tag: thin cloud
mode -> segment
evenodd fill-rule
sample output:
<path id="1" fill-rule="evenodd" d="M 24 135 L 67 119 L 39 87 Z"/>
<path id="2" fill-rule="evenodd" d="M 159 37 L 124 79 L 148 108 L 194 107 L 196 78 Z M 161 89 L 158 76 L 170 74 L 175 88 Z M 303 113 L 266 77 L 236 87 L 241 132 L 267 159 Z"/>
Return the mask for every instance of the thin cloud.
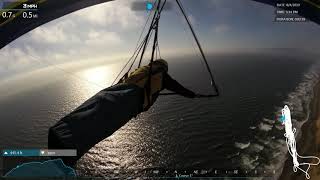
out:
<path id="1" fill-rule="evenodd" d="M 59 43 L 63 42 L 67 40 L 67 37 L 63 30 L 57 27 L 47 28 L 43 27 L 39 27 L 37 28 L 31 32 L 31 38 L 35 41 L 41 42 L 44 43 Z"/>
<path id="2" fill-rule="evenodd" d="M 96 25 L 106 27 L 112 25 L 120 25 L 121 28 L 130 28 L 135 27 L 143 22 L 143 18 L 142 17 L 137 15 L 136 12 L 131 10 L 131 6 L 130 2 L 126 1 L 118 1 L 116 2 L 110 2 L 89 7 L 74 13 L 74 16 L 83 20 L 90 25 Z"/>
<path id="3" fill-rule="evenodd" d="M 225 24 L 222 24 L 214 26 L 214 32 L 217 33 L 225 33 L 231 30 L 231 27 L 229 25 Z"/>
<path id="4" fill-rule="evenodd" d="M 104 46 L 107 44 L 111 45 L 113 46 L 118 45 L 122 43 L 122 41 L 119 35 L 115 32 L 99 31 L 91 30 L 88 35 L 88 39 L 84 42 L 88 45 L 91 46 Z"/>

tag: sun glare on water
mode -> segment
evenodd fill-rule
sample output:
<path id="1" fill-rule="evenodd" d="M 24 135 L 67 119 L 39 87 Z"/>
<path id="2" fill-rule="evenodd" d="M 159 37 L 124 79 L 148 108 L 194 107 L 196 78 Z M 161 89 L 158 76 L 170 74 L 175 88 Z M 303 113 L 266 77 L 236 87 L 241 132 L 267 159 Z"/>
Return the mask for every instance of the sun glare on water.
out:
<path id="1" fill-rule="evenodd" d="M 96 67 L 90 68 L 80 71 L 77 73 L 78 77 L 87 82 L 88 84 L 88 88 L 90 88 L 90 91 L 91 93 L 88 92 L 89 94 L 98 92 L 99 91 L 110 86 L 115 77 L 116 69 L 112 66 L 98 66 Z"/>
<path id="2" fill-rule="evenodd" d="M 90 82 L 97 84 L 101 84 L 101 85 L 106 83 L 107 80 L 108 82 L 108 77 L 107 79 L 109 72 L 108 74 L 109 69 L 106 67 L 97 67 L 89 69 L 88 69 L 82 72 L 83 73 L 83 77 Z"/>
<path id="3" fill-rule="evenodd" d="M 89 82 L 92 83 L 96 84 L 100 86 L 105 87 L 108 85 L 111 85 L 112 82 L 115 74 L 115 69 L 111 66 L 100 66 L 98 67 L 91 68 L 81 71 L 80 73 L 82 78 L 83 78 Z"/>

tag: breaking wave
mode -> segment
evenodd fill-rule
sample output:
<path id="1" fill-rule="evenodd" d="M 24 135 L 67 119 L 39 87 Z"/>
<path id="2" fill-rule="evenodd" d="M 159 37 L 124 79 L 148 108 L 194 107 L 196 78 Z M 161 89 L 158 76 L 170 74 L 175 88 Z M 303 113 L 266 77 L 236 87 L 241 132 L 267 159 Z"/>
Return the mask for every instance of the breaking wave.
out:
<path id="1" fill-rule="evenodd" d="M 272 176 L 276 179 L 278 179 L 282 173 L 283 167 L 287 157 L 287 148 L 284 136 L 284 128 L 276 118 L 281 114 L 282 107 L 275 107 L 276 111 L 274 113 L 274 119 L 263 118 L 256 127 L 249 127 L 249 131 L 253 131 L 255 135 L 253 139 L 248 144 L 240 143 L 235 143 L 235 146 L 242 150 L 239 161 L 242 168 L 247 171 L 252 171 L 254 170 L 272 172 Z M 309 119 L 311 111 L 310 108 L 314 94 L 314 88 L 319 81 L 319 74 L 320 64 L 316 64 L 310 68 L 310 70 L 306 73 L 301 81 L 293 92 L 289 93 L 285 101 L 283 101 L 283 105 L 287 105 L 291 108 L 293 126 L 297 128 L 297 137 L 301 136 L 301 126 Z M 264 178 L 256 178 L 260 180 Z M 298 138 L 297 140 L 299 144 Z"/>
<path id="2" fill-rule="evenodd" d="M 240 149 L 245 149 L 249 147 L 250 146 L 250 142 L 246 143 L 241 143 L 237 142 L 236 141 L 235 146 Z"/>

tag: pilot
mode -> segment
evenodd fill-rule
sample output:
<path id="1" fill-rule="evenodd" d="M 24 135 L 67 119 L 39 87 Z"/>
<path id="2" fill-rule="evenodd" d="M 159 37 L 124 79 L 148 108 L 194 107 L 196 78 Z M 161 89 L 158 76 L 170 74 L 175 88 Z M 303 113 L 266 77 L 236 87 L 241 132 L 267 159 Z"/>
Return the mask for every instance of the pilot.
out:
<path id="1" fill-rule="evenodd" d="M 72 112 L 64 117 L 49 129 L 48 142 L 48 148 L 53 149 L 77 149 L 77 157 L 69 158 L 61 157 L 67 165 L 72 165 L 84 154 L 97 143 L 111 135 L 131 119 L 140 113 L 149 109 L 154 103 L 162 90 L 166 89 L 188 98 L 200 97 L 202 95 L 198 95 L 184 87 L 171 77 L 168 73 L 168 64 L 164 59 L 154 60 L 151 64 L 139 68 L 129 74 L 127 74 L 115 85 L 105 89 L 99 92 L 81 105 Z"/>
<path id="2" fill-rule="evenodd" d="M 126 75 L 119 81 L 119 83 L 134 84 L 139 87 L 144 89 L 144 97 L 143 110 L 145 111 L 149 109 L 150 107 L 156 100 L 159 95 L 160 91 L 166 89 L 174 92 L 185 97 L 193 98 L 197 95 L 190 90 L 184 87 L 171 77 L 168 73 L 168 64 L 164 59 L 160 59 L 152 62 L 152 68 L 151 72 L 152 72 L 150 79 L 150 84 L 148 84 L 149 76 L 150 64 L 146 66 L 141 67 L 131 73 L 128 78 Z M 151 92 L 148 95 L 148 89 Z"/>

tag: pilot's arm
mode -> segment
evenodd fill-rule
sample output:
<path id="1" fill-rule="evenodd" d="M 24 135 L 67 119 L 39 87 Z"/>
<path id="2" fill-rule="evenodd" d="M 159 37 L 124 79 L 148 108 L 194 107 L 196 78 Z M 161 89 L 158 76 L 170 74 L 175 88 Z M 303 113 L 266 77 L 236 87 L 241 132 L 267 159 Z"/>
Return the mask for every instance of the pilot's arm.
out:
<path id="1" fill-rule="evenodd" d="M 178 82 L 172 78 L 169 74 L 165 73 L 163 78 L 163 88 L 174 92 L 185 97 L 192 98 L 193 98 L 197 95 L 194 92 L 188 89 L 183 86 Z"/>

